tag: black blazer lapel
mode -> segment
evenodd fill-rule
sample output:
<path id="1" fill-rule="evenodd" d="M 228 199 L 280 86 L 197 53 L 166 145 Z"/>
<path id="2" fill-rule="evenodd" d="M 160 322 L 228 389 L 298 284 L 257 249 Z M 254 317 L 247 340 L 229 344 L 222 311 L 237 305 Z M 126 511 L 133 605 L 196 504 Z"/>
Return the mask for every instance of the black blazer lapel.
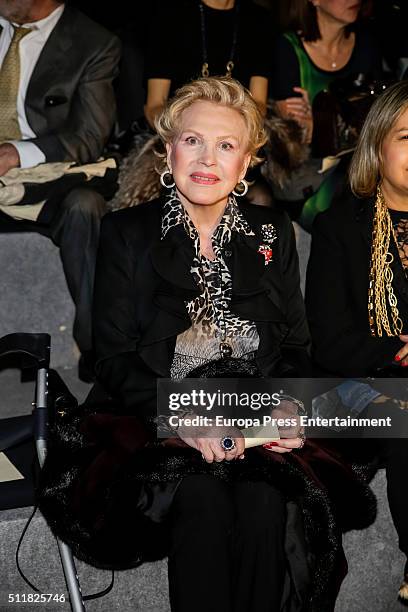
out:
<path id="1" fill-rule="evenodd" d="M 373 220 L 374 212 L 374 208 L 375 200 L 372 199 L 368 200 L 360 200 L 355 199 L 355 219 L 364 242 L 367 248 L 368 253 L 370 253 L 372 237 Z"/>
<path id="2" fill-rule="evenodd" d="M 161 240 L 153 247 L 150 257 L 152 265 L 155 271 L 161 278 L 166 283 L 174 286 L 176 292 L 181 293 L 185 299 L 191 299 L 195 297 L 199 294 L 199 290 L 190 272 L 194 254 L 193 246 L 183 227 L 179 225 L 169 231 L 163 240 Z"/>
<path id="3" fill-rule="evenodd" d="M 176 336 L 186 330 L 191 324 L 185 303 L 199 295 L 199 290 L 190 272 L 193 255 L 193 247 L 183 228 L 179 226 L 171 230 L 163 240 L 159 239 L 152 249 L 148 261 L 146 270 L 142 276 L 154 278 L 152 294 L 152 309 L 153 313 L 149 323 L 143 331 L 140 342 L 140 346 L 143 352 L 143 358 L 149 354 L 148 361 L 153 361 L 155 350 L 147 347 Z"/>
<path id="4" fill-rule="evenodd" d="M 241 234 L 234 234 L 232 241 L 226 248 L 225 253 L 232 253 L 225 260 L 230 270 L 232 278 L 232 291 L 231 310 L 243 318 L 256 322 L 261 321 L 284 321 L 285 317 L 282 305 L 282 298 L 280 292 L 278 275 L 273 273 L 273 261 L 266 267 L 264 256 L 258 252 L 258 248 L 261 243 L 259 236 L 248 236 Z"/>
<path id="5" fill-rule="evenodd" d="M 256 233 L 254 237 L 241 234 L 234 234 L 230 244 L 225 249 L 225 260 L 230 270 L 232 278 L 232 290 L 231 311 L 243 318 L 255 322 L 259 337 L 259 343 L 256 360 L 258 365 L 264 376 L 277 375 L 282 358 L 280 345 L 288 330 L 280 285 L 280 272 L 275 266 L 280 265 L 276 257 L 266 267 L 264 256 L 257 251 L 262 241 L 261 236 Z"/>

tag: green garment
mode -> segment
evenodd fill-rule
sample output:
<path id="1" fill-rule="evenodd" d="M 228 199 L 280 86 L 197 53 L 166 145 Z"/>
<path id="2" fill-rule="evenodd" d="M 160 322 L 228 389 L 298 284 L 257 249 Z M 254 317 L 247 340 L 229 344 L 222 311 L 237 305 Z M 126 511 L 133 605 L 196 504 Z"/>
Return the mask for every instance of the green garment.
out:
<path id="1" fill-rule="evenodd" d="M 319 70 L 310 59 L 297 35 L 291 32 L 286 32 L 285 36 L 293 47 L 299 63 L 300 81 L 300 86 L 308 92 L 311 104 L 318 93 L 328 88 L 329 84 L 336 78 L 336 73 L 332 73 Z M 312 223 L 316 214 L 325 210 L 329 207 L 337 184 L 340 177 L 343 173 L 335 170 L 321 185 L 318 191 L 305 202 L 300 216 L 297 220 L 306 230 L 310 231 Z"/>
<path id="2" fill-rule="evenodd" d="M 288 32 L 283 34 L 292 45 L 296 54 L 299 63 L 300 79 L 300 86 L 308 91 L 310 102 L 313 103 L 314 98 L 319 92 L 328 88 L 330 84 L 335 78 L 336 72 L 332 73 L 320 70 L 313 64 L 305 50 L 298 36 L 292 32 Z"/>

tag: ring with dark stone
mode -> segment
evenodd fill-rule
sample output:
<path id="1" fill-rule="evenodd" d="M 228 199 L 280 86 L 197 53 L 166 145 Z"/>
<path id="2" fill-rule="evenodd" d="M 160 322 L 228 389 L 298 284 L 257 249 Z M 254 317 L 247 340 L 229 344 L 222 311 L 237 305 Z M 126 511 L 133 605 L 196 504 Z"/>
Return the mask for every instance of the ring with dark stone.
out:
<path id="1" fill-rule="evenodd" d="M 233 450 L 236 448 L 235 440 L 232 437 L 228 436 L 224 436 L 220 441 L 221 448 L 226 452 Z"/>

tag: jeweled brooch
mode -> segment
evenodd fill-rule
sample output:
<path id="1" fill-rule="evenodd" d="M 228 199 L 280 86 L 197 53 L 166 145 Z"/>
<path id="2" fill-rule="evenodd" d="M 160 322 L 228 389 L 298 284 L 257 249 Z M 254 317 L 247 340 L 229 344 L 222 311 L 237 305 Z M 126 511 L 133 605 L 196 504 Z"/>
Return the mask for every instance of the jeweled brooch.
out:
<path id="1" fill-rule="evenodd" d="M 265 265 L 267 265 L 272 261 L 273 255 L 272 243 L 277 239 L 277 232 L 275 227 L 271 224 L 265 224 L 261 226 L 261 232 L 263 243 L 258 247 L 258 252 L 264 256 L 265 260 Z"/>

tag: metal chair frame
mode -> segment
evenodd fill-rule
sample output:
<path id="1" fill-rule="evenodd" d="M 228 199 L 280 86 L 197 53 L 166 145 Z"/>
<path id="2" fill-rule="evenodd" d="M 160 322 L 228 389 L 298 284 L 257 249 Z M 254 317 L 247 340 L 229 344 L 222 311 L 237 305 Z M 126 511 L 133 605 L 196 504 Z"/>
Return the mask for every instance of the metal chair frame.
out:
<path id="1" fill-rule="evenodd" d="M 47 452 L 48 426 L 51 408 L 56 406 L 49 406 L 49 379 L 50 349 L 51 339 L 49 334 L 14 333 L 0 338 L 0 357 L 11 355 L 18 355 L 21 359 L 21 369 L 32 368 L 37 369 L 35 399 L 32 410 L 34 426 L 33 432 L 38 460 L 41 469 L 43 467 Z M 73 555 L 70 547 L 58 538 L 56 538 L 68 593 L 72 612 L 86 612 Z M 64 390 L 70 395 L 68 390 L 62 381 L 60 381 Z M 66 398 L 62 395 L 57 398 L 63 403 Z M 55 372 L 54 376 L 59 377 Z"/>

